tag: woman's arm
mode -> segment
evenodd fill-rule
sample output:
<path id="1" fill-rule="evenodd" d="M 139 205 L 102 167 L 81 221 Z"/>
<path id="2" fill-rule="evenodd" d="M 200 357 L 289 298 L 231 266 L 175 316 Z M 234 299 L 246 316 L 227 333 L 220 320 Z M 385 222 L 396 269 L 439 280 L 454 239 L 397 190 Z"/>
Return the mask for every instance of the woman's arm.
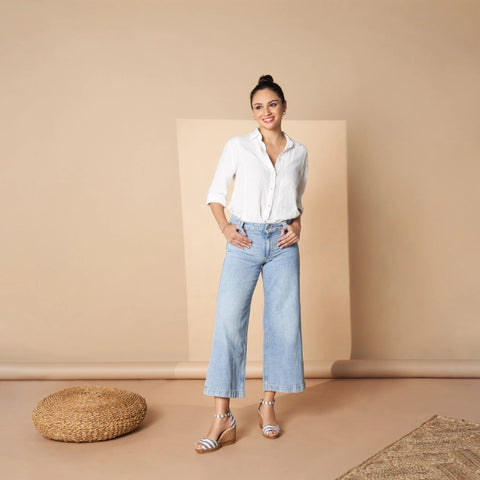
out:
<path id="1" fill-rule="evenodd" d="M 213 202 L 208 204 L 209 205 L 215 219 L 222 233 L 225 237 L 228 242 L 235 246 L 242 249 L 245 248 L 249 248 L 251 245 L 251 241 L 246 235 L 246 233 L 242 227 L 243 236 L 237 230 L 237 226 L 229 223 L 225 215 L 225 209 L 223 205 L 219 203 Z"/>

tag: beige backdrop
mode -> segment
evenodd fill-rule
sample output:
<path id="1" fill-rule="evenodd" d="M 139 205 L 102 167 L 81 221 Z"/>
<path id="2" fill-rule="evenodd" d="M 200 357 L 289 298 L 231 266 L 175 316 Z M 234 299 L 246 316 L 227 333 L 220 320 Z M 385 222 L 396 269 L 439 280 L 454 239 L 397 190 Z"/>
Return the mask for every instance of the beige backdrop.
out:
<path id="1" fill-rule="evenodd" d="M 0 360 L 3 373 L 50 362 L 136 365 L 189 364 L 192 334 L 188 320 L 185 248 L 194 233 L 184 229 L 176 119 L 250 120 L 248 94 L 260 74 L 270 73 L 283 85 L 289 104 L 289 121 L 345 120 L 348 127 L 348 184 L 351 335 L 351 357 L 357 361 L 412 360 L 472 361 L 480 359 L 479 215 L 480 97 L 480 3 L 474 0 L 319 0 L 277 1 L 111 0 L 1 0 L 0 5 L 0 212 Z M 348 355 L 349 332 L 328 325 L 324 310 L 319 307 L 318 319 L 310 318 L 312 331 L 322 331 L 308 348 L 309 359 L 332 363 Z"/>

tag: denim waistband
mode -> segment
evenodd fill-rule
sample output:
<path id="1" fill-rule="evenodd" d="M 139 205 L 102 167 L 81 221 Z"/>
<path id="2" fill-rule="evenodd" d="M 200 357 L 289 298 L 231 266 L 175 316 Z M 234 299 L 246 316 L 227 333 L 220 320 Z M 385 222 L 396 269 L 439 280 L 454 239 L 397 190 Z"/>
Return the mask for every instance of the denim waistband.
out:
<path id="1" fill-rule="evenodd" d="M 251 230 L 260 231 L 273 230 L 278 229 L 285 228 L 292 223 L 291 219 L 276 223 L 260 223 L 246 222 L 240 219 L 233 214 L 230 219 L 230 224 L 236 224 L 240 228 L 245 228 Z"/>

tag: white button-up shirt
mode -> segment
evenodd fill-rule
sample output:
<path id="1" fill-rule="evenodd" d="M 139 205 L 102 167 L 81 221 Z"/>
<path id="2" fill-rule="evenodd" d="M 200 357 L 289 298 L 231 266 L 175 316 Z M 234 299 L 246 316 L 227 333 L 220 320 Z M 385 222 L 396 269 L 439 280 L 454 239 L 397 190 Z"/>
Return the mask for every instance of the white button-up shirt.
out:
<path id="1" fill-rule="evenodd" d="M 303 211 L 301 200 L 306 184 L 308 169 L 308 158 L 306 146 L 291 139 L 285 134 L 287 141 L 285 149 L 279 156 L 274 167 L 269 157 L 259 129 L 255 131 L 247 135 L 235 137 L 229 140 L 225 146 L 219 162 L 207 196 L 207 204 L 215 202 L 226 206 L 228 187 L 233 179 L 235 183 L 234 190 L 228 207 L 232 214 L 246 222 L 263 223 L 276 223 L 295 218 Z"/>

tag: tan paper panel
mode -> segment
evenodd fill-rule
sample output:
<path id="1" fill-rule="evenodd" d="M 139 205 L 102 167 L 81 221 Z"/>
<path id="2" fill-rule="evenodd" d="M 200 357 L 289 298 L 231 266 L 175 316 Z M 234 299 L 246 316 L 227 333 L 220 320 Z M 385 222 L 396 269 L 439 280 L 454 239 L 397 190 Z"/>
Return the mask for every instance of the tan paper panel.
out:
<path id="1" fill-rule="evenodd" d="M 346 176 L 346 124 L 342 121 L 285 121 L 285 130 L 291 137 L 307 145 L 309 152 L 309 179 L 304 201 L 305 212 L 301 242 L 302 311 L 305 359 L 313 360 L 350 357 L 350 329 Z M 177 125 L 183 221 L 184 227 L 189 339 L 189 361 L 208 361 L 215 314 L 216 293 L 225 249 L 225 242 L 205 202 L 208 189 L 225 142 L 232 136 L 249 133 L 257 126 L 252 121 L 201 120 L 179 119 Z M 248 361 L 260 361 L 262 357 L 262 292 L 259 284 L 253 303 L 250 323 Z"/>

